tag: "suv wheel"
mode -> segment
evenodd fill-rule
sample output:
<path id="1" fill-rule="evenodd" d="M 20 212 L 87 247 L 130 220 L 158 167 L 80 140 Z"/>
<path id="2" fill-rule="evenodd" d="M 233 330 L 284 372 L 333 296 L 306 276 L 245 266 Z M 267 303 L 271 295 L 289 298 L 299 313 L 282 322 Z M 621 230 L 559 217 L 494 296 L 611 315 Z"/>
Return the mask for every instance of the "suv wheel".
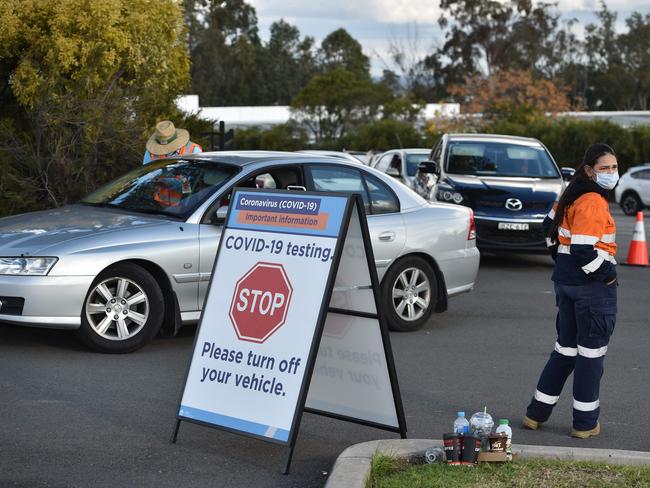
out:
<path id="1" fill-rule="evenodd" d="M 627 192 L 622 196 L 621 200 L 620 205 L 623 211 L 627 215 L 635 215 L 638 211 L 642 210 L 642 204 L 637 194 L 633 192 Z"/>

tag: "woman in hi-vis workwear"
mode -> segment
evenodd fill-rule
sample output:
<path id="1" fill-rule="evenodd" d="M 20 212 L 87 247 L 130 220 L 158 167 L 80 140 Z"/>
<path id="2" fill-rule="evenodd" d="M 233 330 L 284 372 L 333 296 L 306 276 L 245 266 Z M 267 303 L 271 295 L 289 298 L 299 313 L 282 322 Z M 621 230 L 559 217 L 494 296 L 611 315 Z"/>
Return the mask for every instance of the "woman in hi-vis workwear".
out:
<path id="1" fill-rule="evenodd" d="M 609 339 L 614 329 L 617 311 L 617 292 L 615 223 L 610 213 L 607 197 L 618 181 L 618 163 L 613 149 L 605 144 L 595 144 L 587 150 L 569 185 L 544 221 L 548 245 L 555 260 L 553 276 L 558 310 L 556 322 L 557 341 L 537 384 L 537 388 L 527 410 L 523 423 L 524 427 L 536 430 L 548 419 L 568 377 L 573 371 L 573 423 L 570 436 L 581 438 L 596 436 L 600 433 L 599 415 L 600 411 L 599 390 Z"/>

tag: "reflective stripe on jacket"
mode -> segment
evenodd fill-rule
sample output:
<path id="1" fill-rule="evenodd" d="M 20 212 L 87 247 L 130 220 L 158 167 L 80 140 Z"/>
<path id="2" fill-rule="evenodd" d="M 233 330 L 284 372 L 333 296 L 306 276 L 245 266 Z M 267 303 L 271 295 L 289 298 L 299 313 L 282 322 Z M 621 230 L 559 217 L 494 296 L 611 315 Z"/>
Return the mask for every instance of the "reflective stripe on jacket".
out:
<path id="1" fill-rule="evenodd" d="M 608 201 L 598 193 L 590 192 L 582 195 L 572 204 L 566 208 L 562 223 L 558 229 L 558 242 L 551 242 L 549 238 L 547 242 L 553 254 L 557 253 L 555 270 L 553 274 L 553 281 L 564 284 L 582 284 L 593 280 L 598 281 L 610 281 L 616 277 L 616 262 L 614 258 L 617 248 L 615 241 L 616 228 L 615 223 L 609 211 Z M 549 228 L 555 213 L 555 206 L 545 220 L 545 229 Z"/>

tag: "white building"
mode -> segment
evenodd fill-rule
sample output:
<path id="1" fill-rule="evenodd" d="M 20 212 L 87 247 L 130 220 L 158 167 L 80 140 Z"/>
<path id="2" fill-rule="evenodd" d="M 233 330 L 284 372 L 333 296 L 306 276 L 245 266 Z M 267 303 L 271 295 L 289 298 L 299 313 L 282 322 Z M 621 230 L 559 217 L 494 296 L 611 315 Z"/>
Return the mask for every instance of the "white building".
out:
<path id="1" fill-rule="evenodd" d="M 223 120 L 229 128 L 243 128 L 255 126 L 266 127 L 285 123 L 289 121 L 291 114 L 290 106 L 237 106 L 203 107 L 199 106 L 199 95 L 185 95 L 178 98 L 176 107 L 185 112 L 191 114 L 199 114 L 200 119 L 212 120 L 216 123 Z M 420 117 L 422 121 L 438 117 L 453 117 L 460 114 L 460 105 L 456 103 L 447 104 L 427 104 L 421 113 Z"/>

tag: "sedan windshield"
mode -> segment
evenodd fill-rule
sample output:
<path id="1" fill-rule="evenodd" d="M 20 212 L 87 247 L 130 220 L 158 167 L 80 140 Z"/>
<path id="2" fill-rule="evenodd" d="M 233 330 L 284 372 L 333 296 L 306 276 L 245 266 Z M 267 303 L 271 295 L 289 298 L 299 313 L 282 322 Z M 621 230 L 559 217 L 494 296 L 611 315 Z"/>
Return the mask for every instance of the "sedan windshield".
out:
<path id="1" fill-rule="evenodd" d="M 524 177 L 541 178 L 559 178 L 560 176 L 556 167 L 546 150 L 542 147 L 528 146 L 504 143 L 472 141 L 451 141 L 447 147 L 446 169 L 448 173 L 482 176 Z"/>
<path id="2" fill-rule="evenodd" d="M 111 207 L 137 212 L 159 214 L 185 219 L 203 202 L 235 174 L 240 170 L 237 166 L 209 161 L 161 159 L 142 166 L 103 186 L 83 199 L 80 203 L 89 205 Z"/>

